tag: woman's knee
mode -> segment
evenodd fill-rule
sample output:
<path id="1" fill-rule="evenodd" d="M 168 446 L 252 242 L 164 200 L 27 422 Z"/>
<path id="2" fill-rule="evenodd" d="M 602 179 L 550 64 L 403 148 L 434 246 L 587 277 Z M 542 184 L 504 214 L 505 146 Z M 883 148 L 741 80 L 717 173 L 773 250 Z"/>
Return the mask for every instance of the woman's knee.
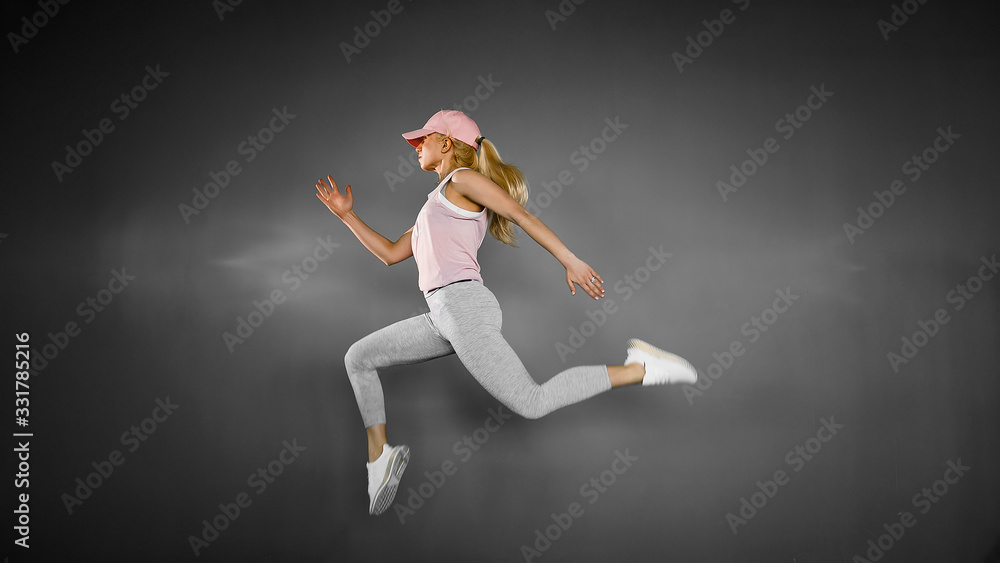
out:
<path id="1" fill-rule="evenodd" d="M 367 357 L 363 343 L 363 340 L 359 340 L 350 346 L 346 353 L 344 358 L 345 364 L 348 374 L 365 369 L 367 365 Z"/>
<path id="2" fill-rule="evenodd" d="M 526 419 L 533 420 L 539 419 L 550 412 L 537 392 L 532 392 L 506 401 L 506 406 L 514 413 Z"/>
<path id="3" fill-rule="evenodd" d="M 541 418 L 547 413 L 541 409 L 536 406 L 531 406 L 526 408 L 520 407 L 517 409 L 510 409 L 527 420 L 536 420 Z"/>

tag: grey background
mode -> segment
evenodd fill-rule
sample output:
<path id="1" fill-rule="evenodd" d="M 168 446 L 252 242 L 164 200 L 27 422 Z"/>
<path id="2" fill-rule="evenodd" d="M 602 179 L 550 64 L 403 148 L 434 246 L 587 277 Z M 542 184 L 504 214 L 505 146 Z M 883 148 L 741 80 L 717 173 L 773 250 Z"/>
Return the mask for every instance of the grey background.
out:
<path id="1" fill-rule="evenodd" d="M 883 557 L 885 561 L 993 561 L 998 559 L 998 280 L 989 281 L 960 312 L 945 297 L 997 251 L 995 4 L 928 1 L 885 41 L 875 22 L 891 17 L 892 2 L 752 2 L 744 12 L 732 2 L 603 2 L 592 0 L 552 28 L 544 15 L 559 3 L 409 3 L 348 63 L 340 50 L 386 3 L 242 3 L 220 21 L 211 3 L 69 3 L 19 51 L 4 52 L 7 111 L 0 218 L 4 339 L 12 356 L 15 333 L 30 332 L 35 354 L 72 320 L 82 332 L 31 378 L 31 550 L 10 544 L 15 492 L 9 489 L 4 551 L 11 560 L 175 561 L 196 558 L 188 541 L 242 491 L 253 501 L 196 559 L 209 561 L 524 561 L 521 550 L 574 501 L 585 510 L 537 561 L 851 561 L 908 510 L 917 520 Z M 452 446 L 481 427 L 496 404 L 453 357 L 383 371 L 391 441 L 413 448 L 397 505 L 450 460 L 458 469 L 412 516 L 367 516 L 363 427 L 342 362 L 349 344 L 380 327 L 425 310 L 412 260 L 387 270 L 313 195 L 315 180 L 328 173 L 354 189 L 356 210 L 373 228 L 393 239 L 409 228 L 437 176 L 419 171 L 391 189 L 384 175 L 412 152 L 399 135 L 456 104 L 463 105 L 506 159 L 523 168 L 535 196 L 564 169 L 575 179 L 539 216 L 604 278 L 619 309 L 565 362 L 556 349 L 598 304 L 567 292 L 562 266 L 522 232 L 520 250 L 487 239 L 480 252 L 483 277 L 504 307 L 504 334 L 539 382 L 572 365 L 622 362 L 626 339 L 639 336 L 688 357 L 704 373 L 717 354 L 739 339 L 747 352 L 691 402 L 681 387 L 617 390 L 536 420 L 510 419 L 465 462 Z M 774 124 L 822 85 L 835 94 L 726 202 L 715 185 L 775 132 Z M 58 181 L 50 166 L 106 116 L 117 126 L 74 171 Z M 909 187 L 870 229 L 850 243 L 842 228 L 897 178 Z M 187 225 L 177 209 L 233 158 L 244 170 Z M 725 518 L 779 469 L 791 480 L 735 535 Z M 670 56 L 728 7 L 737 17 L 681 74 Z M 222 337 L 276 288 L 288 299 L 231 354 Z M 886 358 L 941 307 L 951 320 L 896 374 Z M 236 147 L 283 106 L 296 117 L 253 162 L 244 162 Z M 949 126 L 962 137 L 915 183 L 900 167 Z M 62 499 L 116 448 L 126 460 L 70 515 Z M 787 287 L 800 298 L 753 344 L 740 328 Z M 157 64 L 170 75 L 123 121 L 109 107 Z M 136 279 L 88 324 L 76 310 L 122 269 Z M 593 504 L 579 490 L 627 449 L 639 459 Z M 132 453 L 119 439 L 167 397 L 179 407 Z M 281 275 L 313 252 L 318 236 L 341 245 L 293 292 Z M 306 448 L 259 496 L 246 478 L 278 457 L 285 439 Z M 911 501 L 958 460 L 971 468 L 925 515 Z M 660 246 L 673 256 L 627 300 L 612 289 Z M 570 157 L 616 117 L 629 126 L 582 172 Z M 797 472 L 785 459 L 831 417 L 844 428 Z M 6 4 L 3 29 L 14 33 L 40 7 L 30 1 Z M 473 99 L 481 77 L 499 83 L 484 99 Z"/>

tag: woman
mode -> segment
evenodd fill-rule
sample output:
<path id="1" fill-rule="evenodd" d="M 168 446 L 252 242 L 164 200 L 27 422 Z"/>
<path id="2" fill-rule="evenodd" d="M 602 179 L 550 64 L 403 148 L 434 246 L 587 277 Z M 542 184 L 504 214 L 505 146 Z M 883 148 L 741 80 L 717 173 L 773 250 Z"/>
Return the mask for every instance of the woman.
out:
<path id="1" fill-rule="evenodd" d="M 384 397 L 376 369 L 428 360 L 455 353 L 476 380 L 508 409 L 531 420 L 614 387 L 635 384 L 695 383 L 697 371 L 684 359 L 636 339 L 629 340 L 625 365 L 580 366 L 565 370 L 540 386 L 534 381 L 501 333 L 501 312 L 494 294 L 484 286 L 476 253 L 487 231 L 502 242 L 516 247 L 513 225 L 520 227 L 565 266 L 567 283 L 573 296 L 577 285 L 595 300 L 604 297 L 603 278 L 570 251 L 550 229 L 523 207 L 529 193 L 522 174 L 516 167 L 502 161 L 493 144 L 482 137 L 476 123 L 460 111 L 439 111 L 422 128 L 402 135 L 416 149 L 421 169 L 438 173 L 440 182 L 416 217 L 416 224 L 393 242 L 368 227 L 353 210 L 353 198 L 350 184 L 342 195 L 331 175 L 317 182 L 318 198 L 351 229 L 362 244 L 388 266 L 414 256 L 419 272 L 418 284 L 431 311 L 396 323 L 368 335 L 351 346 L 345 357 L 345 364 L 367 431 L 370 514 L 379 515 L 389 507 L 409 458 L 408 446 L 388 446 L 386 439 Z"/>

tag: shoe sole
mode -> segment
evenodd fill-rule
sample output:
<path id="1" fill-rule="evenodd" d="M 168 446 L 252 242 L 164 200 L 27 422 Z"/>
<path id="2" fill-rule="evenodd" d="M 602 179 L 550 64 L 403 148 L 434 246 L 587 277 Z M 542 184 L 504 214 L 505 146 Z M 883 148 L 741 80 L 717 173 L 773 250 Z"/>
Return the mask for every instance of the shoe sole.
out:
<path id="1" fill-rule="evenodd" d="M 387 476 L 384 480 L 382 485 L 376 494 L 375 499 L 370 510 L 370 514 L 375 515 L 380 515 L 390 506 L 396 493 L 401 476 L 407 465 L 410 453 L 408 446 L 399 446 L 397 450 L 393 453 L 387 468 Z"/>
<path id="2" fill-rule="evenodd" d="M 657 358 L 662 358 L 677 363 L 690 370 L 695 379 L 673 379 L 666 381 L 659 381 L 652 383 L 648 383 L 643 379 L 643 385 L 650 385 L 680 383 L 687 383 L 692 384 L 697 381 L 697 370 L 686 359 L 656 347 L 646 342 L 639 339 L 630 339 L 627 344 L 627 349 L 636 349 Z"/>

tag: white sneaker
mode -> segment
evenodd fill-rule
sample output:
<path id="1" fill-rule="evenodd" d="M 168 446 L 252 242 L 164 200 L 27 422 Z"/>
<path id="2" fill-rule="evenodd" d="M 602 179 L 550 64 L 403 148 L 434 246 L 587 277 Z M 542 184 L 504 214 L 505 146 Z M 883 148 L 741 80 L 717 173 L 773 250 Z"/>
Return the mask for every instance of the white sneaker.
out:
<path id="1" fill-rule="evenodd" d="M 674 354 L 667 352 L 638 339 L 629 339 L 628 344 L 627 357 L 624 364 L 641 363 L 645 368 L 645 374 L 642 382 L 643 386 L 678 383 L 686 383 L 693 384 L 697 382 L 698 374 L 694 367 L 686 360 Z"/>
<path id="2" fill-rule="evenodd" d="M 400 478 L 408 462 L 409 456 L 409 448 L 404 445 L 392 447 L 385 443 L 381 456 L 373 462 L 366 464 L 368 472 L 368 490 L 370 498 L 370 515 L 378 515 L 384 512 L 391 504 L 394 498 Z"/>

